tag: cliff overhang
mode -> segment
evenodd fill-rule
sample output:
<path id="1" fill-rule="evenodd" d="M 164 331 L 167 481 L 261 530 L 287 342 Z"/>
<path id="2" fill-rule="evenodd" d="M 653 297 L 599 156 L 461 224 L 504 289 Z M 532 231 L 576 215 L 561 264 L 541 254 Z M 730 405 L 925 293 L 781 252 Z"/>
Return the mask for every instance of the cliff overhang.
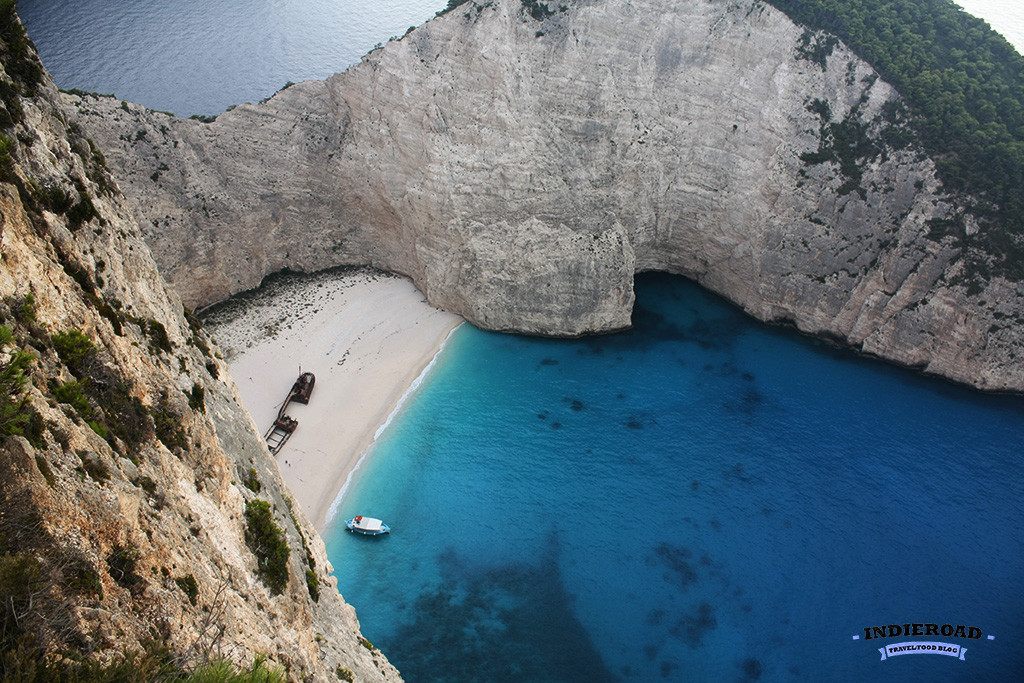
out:
<path id="1" fill-rule="evenodd" d="M 310 271 L 341 264 L 368 264 L 411 276 L 430 301 L 485 328 L 562 336 L 610 331 L 629 325 L 634 273 L 657 269 L 688 276 L 765 321 L 789 321 L 804 332 L 842 341 L 857 350 L 988 390 L 1024 390 L 1024 368 L 1017 356 L 1024 302 L 1021 284 L 994 277 L 982 286 L 968 276 L 963 244 L 935 227 L 961 214 L 958 199 L 945 193 L 928 156 L 916 145 L 900 95 L 841 43 L 830 41 L 823 59 L 807 50 L 805 30 L 765 4 L 714 1 L 674 3 L 582 2 L 537 14 L 518 0 L 467 2 L 366 56 L 360 64 L 325 81 L 298 83 L 260 104 L 239 106 L 209 123 L 177 119 L 117 100 L 67 95 L 79 123 L 106 153 L 165 275 L 190 305 L 203 305 L 256 285 L 267 274 L 285 267 Z"/>

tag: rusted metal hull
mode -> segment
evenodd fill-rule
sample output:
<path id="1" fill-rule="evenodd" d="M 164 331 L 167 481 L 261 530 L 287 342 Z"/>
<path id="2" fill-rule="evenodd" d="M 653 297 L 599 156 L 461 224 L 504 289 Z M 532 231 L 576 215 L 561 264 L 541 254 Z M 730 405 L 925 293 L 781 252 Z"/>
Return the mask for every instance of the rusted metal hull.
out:
<path id="1" fill-rule="evenodd" d="M 294 401 L 307 405 L 315 382 L 315 376 L 310 371 L 300 374 L 282 405 L 274 422 L 264 437 L 269 449 L 272 454 L 277 455 L 294 432 L 298 425 L 298 421 L 286 414 L 289 404 Z"/>

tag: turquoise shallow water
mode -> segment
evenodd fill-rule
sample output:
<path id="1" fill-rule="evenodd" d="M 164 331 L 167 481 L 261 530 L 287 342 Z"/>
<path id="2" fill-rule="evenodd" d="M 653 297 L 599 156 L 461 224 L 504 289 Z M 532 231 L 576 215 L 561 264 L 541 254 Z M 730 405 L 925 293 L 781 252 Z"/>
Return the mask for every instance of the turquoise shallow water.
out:
<path id="1" fill-rule="evenodd" d="M 337 524 L 325 534 L 341 592 L 357 609 L 365 635 L 382 648 L 410 681 L 533 680 L 1017 680 L 1024 672 L 1018 637 L 1024 624 L 1024 530 L 1021 398 L 985 396 L 830 348 L 786 330 L 765 328 L 685 280 L 657 274 L 639 279 L 635 331 L 573 342 L 488 334 L 465 325 L 455 334 L 427 380 L 378 443 L 340 507 L 339 520 L 358 513 L 382 517 L 394 526 L 390 538 L 355 538 Z M 866 627 L 907 621 L 974 626 L 997 640 L 944 639 L 969 648 L 964 661 L 930 654 L 882 660 L 875 647 L 908 639 L 851 640 Z"/>
<path id="2" fill-rule="evenodd" d="M 395 534 L 385 539 L 356 539 L 336 529 L 326 534 L 341 590 L 357 608 L 366 633 L 402 670 L 408 681 L 905 680 L 1024 680 L 1021 632 L 1024 625 L 1021 440 L 1022 399 L 978 395 L 752 323 L 692 285 L 658 275 L 640 280 L 635 332 L 578 342 L 523 339 L 460 328 L 429 379 L 382 438 L 338 513 L 374 513 L 394 524 Z M 348 66 L 374 45 L 433 15 L 444 0 L 159 2 L 99 0 L 21 0 L 18 10 L 59 86 L 106 92 L 180 114 L 217 113 L 231 104 L 267 97 L 287 81 L 323 77 Z M 880 661 L 875 641 L 851 640 L 866 626 L 914 621 L 974 625 L 997 640 L 947 639 L 969 647 L 964 661 L 927 654 Z M 971 0 L 969 5 L 1020 46 L 1021 4 L 1010 0 Z"/>

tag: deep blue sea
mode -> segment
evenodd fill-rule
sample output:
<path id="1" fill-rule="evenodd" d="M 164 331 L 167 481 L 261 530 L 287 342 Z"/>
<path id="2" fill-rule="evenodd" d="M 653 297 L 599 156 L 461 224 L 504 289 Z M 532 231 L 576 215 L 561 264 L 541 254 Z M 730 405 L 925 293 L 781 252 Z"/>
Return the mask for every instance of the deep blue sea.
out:
<path id="1" fill-rule="evenodd" d="M 342 593 L 357 609 L 365 633 L 412 681 L 998 681 L 1024 680 L 1024 398 L 982 395 L 805 339 L 790 330 L 765 327 L 679 277 L 640 276 L 633 331 L 573 342 L 495 335 L 463 325 L 452 337 L 432 371 L 381 437 L 339 506 L 339 519 L 359 513 L 384 517 L 395 533 L 380 539 L 355 538 L 335 526 L 325 534 Z M 233 104 L 267 97 L 288 81 L 322 77 L 343 69 L 373 46 L 432 16 L 444 0 L 257 0 L 153 2 L 133 0 L 20 0 L 19 11 L 59 86 L 106 92 L 179 114 L 216 113 Z M 864 628 L 915 623 L 976 627 L 982 638 L 911 637 L 864 639 Z M 1021 47 L 1024 9 L 1017 0 L 964 0 Z M 968 648 L 963 659 L 921 653 L 882 660 L 877 647 L 911 641 L 947 642 Z"/>
<path id="2" fill-rule="evenodd" d="M 337 524 L 325 535 L 341 591 L 359 613 L 363 631 L 411 681 L 1020 680 L 1024 677 L 1024 594 L 1020 587 L 1024 572 L 1024 400 L 980 394 L 844 352 L 784 329 L 768 328 L 682 278 L 651 274 L 638 279 L 635 330 L 576 342 L 516 337 L 461 327 L 444 349 L 433 371 L 380 440 L 340 506 L 339 520 L 358 513 L 382 517 L 394 527 L 389 538 L 358 538 Z M 944 639 L 968 647 L 965 659 L 933 655 L 904 656 L 882 661 L 876 647 L 909 639 L 863 640 L 864 627 L 915 622 L 976 626 L 983 639 Z"/>
<path id="3" fill-rule="evenodd" d="M 441 0 L 19 0 L 18 11 L 45 64 L 58 86 L 108 94 L 183 116 L 222 113 L 227 107 L 268 97 L 287 83 L 323 78 L 346 69 L 377 44 L 404 34 L 409 27 L 423 23 L 448 3 Z"/>

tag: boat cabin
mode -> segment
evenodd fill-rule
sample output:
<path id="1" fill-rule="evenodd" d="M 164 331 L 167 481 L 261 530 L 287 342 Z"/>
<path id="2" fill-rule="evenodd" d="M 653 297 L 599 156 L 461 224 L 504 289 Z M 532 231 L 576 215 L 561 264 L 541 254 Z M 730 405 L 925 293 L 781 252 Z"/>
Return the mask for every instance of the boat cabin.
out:
<path id="1" fill-rule="evenodd" d="M 304 404 L 308 404 L 313 387 L 315 383 L 315 375 L 311 372 L 303 372 L 298 378 L 294 384 L 291 392 L 292 400 Z"/>

